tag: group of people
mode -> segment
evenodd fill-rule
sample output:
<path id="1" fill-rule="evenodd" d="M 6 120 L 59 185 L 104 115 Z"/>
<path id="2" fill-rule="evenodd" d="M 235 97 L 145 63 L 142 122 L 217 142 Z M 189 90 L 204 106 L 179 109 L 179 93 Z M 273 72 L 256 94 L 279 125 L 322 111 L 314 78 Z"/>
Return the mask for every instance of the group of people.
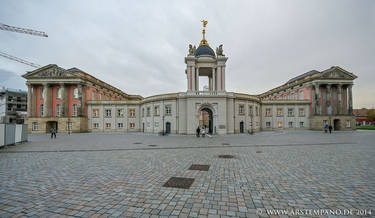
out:
<path id="1" fill-rule="evenodd" d="M 196 136 L 199 137 L 201 136 L 204 137 L 206 136 L 206 130 L 205 126 L 198 126 L 196 130 Z"/>
<path id="2" fill-rule="evenodd" d="M 326 134 L 329 130 L 330 135 L 331 133 L 333 128 L 331 124 L 330 125 L 326 124 L 324 126 L 324 130 Z"/>

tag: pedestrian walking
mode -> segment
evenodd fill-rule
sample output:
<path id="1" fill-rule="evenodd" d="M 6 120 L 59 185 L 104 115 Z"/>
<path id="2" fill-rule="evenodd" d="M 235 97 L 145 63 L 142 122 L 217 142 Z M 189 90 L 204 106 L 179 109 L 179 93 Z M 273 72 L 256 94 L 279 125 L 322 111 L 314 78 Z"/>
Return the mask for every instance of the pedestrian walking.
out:
<path id="1" fill-rule="evenodd" d="M 327 133 L 328 129 L 328 124 L 325 124 L 324 127 L 324 132 Z"/>
<path id="2" fill-rule="evenodd" d="M 198 126 L 196 130 L 196 136 L 199 137 L 200 137 L 200 127 Z"/>
<path id="3" fill-rule="evenodd" d="M 52 137 L 56 138 L 56 129 L 55 128 L 51 128 L 51 138 L 54 138 Z"/>
<path id="4" fill-rule="evenodd" d="M 328 130 L 329 128 L 329 133 L 331 134 L 333 128 L 332 125 L 329 125 Z"/>

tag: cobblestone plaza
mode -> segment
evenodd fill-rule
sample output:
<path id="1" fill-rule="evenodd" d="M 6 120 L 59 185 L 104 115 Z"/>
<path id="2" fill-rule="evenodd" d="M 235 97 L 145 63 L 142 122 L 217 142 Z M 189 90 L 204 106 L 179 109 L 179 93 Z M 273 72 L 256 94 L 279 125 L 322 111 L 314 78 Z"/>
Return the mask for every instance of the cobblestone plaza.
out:
<path id="1" fill-rule="evenodd" d="M 48 134 L 38 134 L 30 135 L 29 142 L 6 148 L 0 149 L 0 217 L 22 216 L 27 217 L 117 217 L 241 217 L 275 216 L 267 215 L 267 209 L 303 210 L 308 209 L 356 210 L 367 211 L 375 208 L 375 133 L 370 131 L 351 131 L 335 132 L 331 135 L 316 131 L 282 131 L 278 132 L 262 132 L 251 135 L 226 135 L 201 138 L 179 135 L 160 136 L 137 133 L 95 133 L 64 135 L 59 133 L 56 139 L 50 139 Z M 189 189 L 162 187 L 172 177 L 182 177 L 195 179 Z M 188 170 L 192 164 L 210 165 L 208 171 Z M 219 155 L 233 155 L 233 158 L 219 158 Z"/>

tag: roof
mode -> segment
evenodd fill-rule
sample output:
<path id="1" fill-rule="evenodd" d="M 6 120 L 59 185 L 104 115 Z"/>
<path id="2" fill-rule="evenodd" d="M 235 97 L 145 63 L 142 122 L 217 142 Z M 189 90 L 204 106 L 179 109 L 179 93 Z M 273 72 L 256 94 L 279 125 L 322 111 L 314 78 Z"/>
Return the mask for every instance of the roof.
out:
<path id="1" fill-rule="evenodd" d="M 207 45 L 200 45 L 197 49 L 194 54 L 195 57 L 202 56 L 211 56 L 215 57 L 215 53 L 212 48 Z"/>
<path id="2" fill-rule="evenodd" d="M 357 117 L 367 117 L 369 109 L 363 108 L 361 109 L 355 109 L 353 110 L 353 114 Z"/>
<path id="3" fill-rule="evenodd" d="M 288 81 L 287 83 L 290 83 L 303 78 L 317 73 L 321 73 L 320 72 L 316 70 L 312 70 L 310 71 L 309 71 L 293 78 Z"/>

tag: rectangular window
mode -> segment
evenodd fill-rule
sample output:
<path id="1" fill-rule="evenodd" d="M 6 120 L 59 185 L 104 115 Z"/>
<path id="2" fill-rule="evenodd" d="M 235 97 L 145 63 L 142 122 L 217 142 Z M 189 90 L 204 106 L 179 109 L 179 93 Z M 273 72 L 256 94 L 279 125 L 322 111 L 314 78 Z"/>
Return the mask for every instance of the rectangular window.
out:
<path id="1" fill-rule="evenodd" d="M 56 116 L 59 117 L 61 116 L 61 105 L 60 104 L 56 104 Z"/>
<path id="2" fill-rule="evenodd" d="M 277 122 L 277 124 L 278 128 L 282 128 L 283 126 L 281 121 Z"/>
<path id="3" fill-rule="evenodd" d="M 155 116 L 159 116 L 160 115 L 159 106 L 155 106 L 154 109 L 154 114 Z"/>
<path id="4" fill-rule="evenodd" d="M 93 129 L 98 129 L 99 127 L 99 123 L 93 123 Z"/>
<path id="5" fill-rule="evenodd" d="M 256 114 L 256 116 L 259 116 L 259 113 L 257 105 L 255 108 Z"/>
<path id="6" fill-rule="evenodd" d="M 351 123 L 350 120 L 346 120 L 346 128 L 350 128 L 351 127 Z"/>
<path id="7" fill-rule="evenodd" d="M 239 114 L 242 114 L 240 115 L 244 114 L 244 105 L 239 105 Z"/>
<path id="8" fill-rule="evenodd" d="M 136 116 L 135 111 L 135 109 L 129 109 L 129 117 L 135 117 Z"/>
<path id="9" fill-rule="evenodd" d="M 151 115 L 151 111 L 150 107 L 147 107 L 147 117 L 150 117 Z"/>
<path id="10" fill-rule="evenodd" d="M 106 123 L 106 127 L 107 129 L 111 128 L 111 123 Z"/>
<path id="11" fill-rule="evenodd" d="M 171 115 L 172 114 L 171 107 L 172 106 L 168 105 L 166 106 L 165 107 L 165 115 Z"/>
<path id="12" fill-rule="evenodd" d="M 117 116 L 120 117 L 124 117 L 123 109 L 117 109 Z"/>
<path id="13" fill-rule="evenodd" d="M 295 94 L 293 92 L 291 95 L 291 99 L 294 100 L 295 98 Z"/>
<path id="14" fill-rule="evenodd" d="M 70 131 L 68 132 L 72 131 L 72 122 L 67 122 L 67 131 Z"/>
<path id="15" fill-rule="evenodd" d="M 40 116 L 41 118 L 44 114 L 44 104 L 40 104 L 40 114 L 39 112 Z"/>
<path id="16" fill-rule="evenodd" d="M 111 109 L 105 109 L 105 116 L 107 117 L 111 117 Z"/>
<path id="17" fill-rule="evenodd" d="M 266 127 L 269 128 L 271 127 L 271 122 L 266 122 Z"/>
<path id="18" fill-rule="evenodd" d="M 130 128 L 133 129 L 135 128 L 135 123 L 130 123 Z"/>
<path id="19" fill-rule="evenodd" d="M 121 129 L 123 128 L 123 123 L 118 123 L 118 128 Z"/>
<path id="20" fill-rule="evenodd" d="M 38 129 L 38 123 L 37 122 L 33 122 L 32 125 L 32 131 L 37 131 Z"/>
<path id="21" fill-rule="evenodd" d="M 288 122 L 288 126 L 289 128 L 293 128 L 293 122 Z"/>
<path id="22" fill-rule="evenodd" d="M 303 128 L 304 126 L 304 122 L 300 122 L 300 127 Z"/>
<path id="23" fill-rule="evenodd" d="M 278 117 L 283 116 L 283 109 L 281 108 L 277 108 L 277 116 L 280 116 Z"/>
<path id="24" fill-rule="evenodd" d="M 57 98 L 60 99 L 62 98 L 62 88 L 57 88 L 56 93 L 57 91 Z"/>
<path id="25" fill-rule="evenodd" d="M 292 108 L 288 108 L 288 117 L 293 117 L 294 115 L 294 109 Z"/>
<path id="26" fill-rule="evenodd" d="M 265 115 L 266 116 L 268 117 L 271 116 L 271 108 L 266 108 Z"/>
<path id="27" fill-rule="evenodd" d="M 93 109 L 92 113 L 92 117 L 97 117 L 95 118 L 99 117 L 99 109 Z"/>
<path id="28" fill-rule="evenodd" d="M 304 100 L 304 92 L 302 89 L 299 93 L 299 98 L 300 100 Z"/>
<path id="29" fill-rule="evenodd" d="M 74 88 L 73 91 L 73 98 L 78 99 L 78 88 Z"/>
<path id="30" fill-rule="evenodd" d="M 146 116 L 145 115 L 145 110 L 146 109 L 142 108 L 142 117 Z"/>
<path id="31" fill-rule="evenodd" d="M 75 117 L 77 116 L 78 112 L 77 104 L 73 104 L 72 107 L 72 116 Z"/>
<path id="32" fill-rule="evenodd" d="M 249 116 L 253 116 L 253 106 L 249 106 Z"/>
<path id="33" fill-rule="evenodd" d="M 299 108 L 299 115 L 300 117 L 304 117 L 305 116 L 305 112 L 304 108 Z"/>
<path id="34" fill-rule="evenodd" d="M 91 100 L 95 100 L 96 99 L 95 92 L 96 91 L 92 91 L 91 98 Z"/>

